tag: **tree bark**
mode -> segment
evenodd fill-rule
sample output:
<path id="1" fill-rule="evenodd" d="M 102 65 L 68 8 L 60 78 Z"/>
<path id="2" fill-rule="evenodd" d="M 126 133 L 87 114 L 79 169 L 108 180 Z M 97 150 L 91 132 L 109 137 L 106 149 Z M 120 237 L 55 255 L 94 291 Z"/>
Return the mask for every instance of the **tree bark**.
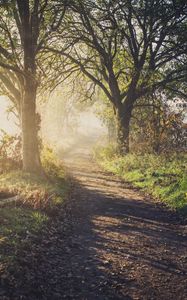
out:
<path id="1" fill-rule="evenodd" d="M 23 158 L 23 170 L 27 172 L 34 173 L 41 173 L 42 168 L 41 167 L 38 142 L 37 130 L 36 117 L 36 88 L 34 83 L 28 79 L 25 85 L 25 92 L 23 97 L 22 108 L 21 121 L 22 119 L 22 136 Z"/>
<path id="2" fill-rule="evenodd" d="M 122 102 L 122 97 L 119 86 L 118 81 L 114 73 L 113 66 L 110 62 L 107 67 L 108 67 L 109 79 L 109 85 L 112 97 L 112 101 L 113 105 L 115 108 L 115 112 L 117 119 L 117 140 L 119 152 L 122 155 L 129 153 L 129 141 L 130 123 L 133 107 L 133 103 L 135 102 L 136 98 L 134 92 L 134 86 L 136 86 L 136 80 L 138 80 L 138 76 L 133 80 L 130 86 L 124 102 Z"/>
<path id="3" fill-rule="evenodd" d="M 118 110 L 117 115 L 117 136 L 119 153 L 122 155 L 128 154 L 129 152 L 129 141 L 130 125 L 131 115 L 131 111 L 126 111 L 123 109 L 119 110 L 121 111 Z"/>

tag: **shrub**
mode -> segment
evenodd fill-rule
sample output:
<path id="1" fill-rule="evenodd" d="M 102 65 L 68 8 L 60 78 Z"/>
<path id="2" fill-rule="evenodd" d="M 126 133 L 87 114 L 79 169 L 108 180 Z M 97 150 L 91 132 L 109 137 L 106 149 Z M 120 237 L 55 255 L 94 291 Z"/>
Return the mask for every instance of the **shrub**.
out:
<path id="1" fill-rule="evenodd" d="M 9 171 L 13 169 L 17 169 L 21 168 L 22 163 L 21 148 L 21 137 L 18 135 L 10 135 L 5 132 L 6 131 L 1 130 L 0 145 L 0 173 L 3 173 Z"/>
<path id="2" fill-rule="evenodd" d="M 59 178 L 64 178 L 64 169 L 63 169 L 61 161 L 59 160 L 54 152 L 51 148 L 47 146 L 43 146 L 41 153 L 41 157 L 42 165 L 46 174 L 50 177 L 52 178 L 56 178 L 61 179 Z"/>

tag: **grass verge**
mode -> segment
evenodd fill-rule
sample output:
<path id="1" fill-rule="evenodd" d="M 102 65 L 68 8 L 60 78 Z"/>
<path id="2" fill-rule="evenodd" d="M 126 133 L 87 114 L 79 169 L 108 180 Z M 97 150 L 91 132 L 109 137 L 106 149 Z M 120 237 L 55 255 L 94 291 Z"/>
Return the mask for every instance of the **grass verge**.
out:
<path id="1" fill-rule="evenodd" d="M 115 155 L 115 150 L 111 145 L 107 148 L 100 148 L 95 151 L 97 160 L 104 169 L 113 173 L 119 176 L 126 181 L 130 182 L 133 186 L 138 187 L 162 201 L 169 207 L 178 211 L 187 217 L 187 154 L 175 154 L 159 155 L 148 154 L 140 155 L 130 154 L 123 157 Z"/>
<path id="2" fill-rule="evenodd" d="M 42 162 L 47 176 L 44 178 L 19 171 L 14 171 L 0 175 L 0 198 L 4 198 L 5 195 L 18 195 L 18 201 L 6 204 L 6 202 L 2 204 L 2 199 L 0 199 L 0 271 L 6 266 L 14 263 L 16 259 L 17 254 L 21 248 L 29 247 L 29 245 L 32 241 L 32 237 L 38 237 L 42 235 L 42 231 L 47 228 L 49 222 L 59 213 L 59 208 L 63 207 L 63 203 L 69 189 L 69 186 L 63 168 L 57 159 L 56 159 L 51 150 L 47 149 L 42 156 Z"/>

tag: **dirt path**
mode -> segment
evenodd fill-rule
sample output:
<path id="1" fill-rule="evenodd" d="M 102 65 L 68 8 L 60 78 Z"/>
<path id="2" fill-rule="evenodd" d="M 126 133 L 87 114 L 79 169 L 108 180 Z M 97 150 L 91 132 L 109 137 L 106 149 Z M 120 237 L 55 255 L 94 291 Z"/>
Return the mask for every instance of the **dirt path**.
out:
<path id="1" fill-rule="evenodd" d="M 1 299 L 27 299 L 32 300 L 47 299 L 51 300 L 60 299 L 101 300 L 113 299 L 172 300 L 187 300 L 187 240 L 184 225 L 180 225 L 178 217 L 153 201 L 144 197 L 119 181 L 116 177 L 103 172 L 89 159 L 73 161 L 67 161 L 69 171 L 74 177 L 72 188 L 71 200 L 66 209 L 66 223 L 64 224 L 63 218 L 53 225 L 40 246 L 33 250 L 33 254 L 30 260 L 30 266 L 22 264 L 22 272 L 24 276 L 17 287 L 17 291 L 11 291 L 9 298 Z"/>

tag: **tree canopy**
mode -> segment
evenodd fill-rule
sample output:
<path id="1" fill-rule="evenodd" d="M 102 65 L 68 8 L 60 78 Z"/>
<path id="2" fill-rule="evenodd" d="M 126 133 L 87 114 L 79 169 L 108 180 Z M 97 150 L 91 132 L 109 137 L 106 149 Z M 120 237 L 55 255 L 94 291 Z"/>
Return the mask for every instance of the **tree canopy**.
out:
<path id="1" fill-rule="evenodd" d="M 164 0 L 140 1 L 101 1 L 71 1 L 70 7 L 65 19 L 66 27 L 58 31 L 59 39 L 59 43 L 54 45 L 55 52 L 67 58 L 83 72 L 94 84 L 99 86 L 104 92 L 109 100 L 114 106 L 119 122 L 119 140 L 122 145 L 122 150 L 128 151 L 128 147 L 129 125 L 134 105 L 138 99 L 157 90 L 164 90 L 171 87 L 172 83 L 176 88 L 176 93 L 179 93 L 179 83 L 184 82 L 186 78 L 186 53 L 187 47 L 186 28 L 187 6 L 186 1 L 168 1 Z M 126 144 L 123 143 L 127 140 Z"/>
<path id="2" fill-rule="evenodd" d="M 141 0 L 137 1 L 129 0 L 118 1 L 102 0 L 63 1 L 57 0 L 53 1 L 43 0 L 12 0 L 8 1 L 1 1 L 0 7 L 1 19 L 0 30 L 0 68 L 1 92 L 6 94 L 12 101 L 18 113 L 22 129 L 23 155 L 24 168 L 28 170 L 40 168 L 37 137 L 38 119 L 36 111 L 36 101 L 40 90 L 53 89 L 62 81 L 72 76 L 81 78 L 82 82 L 86 78 L 84 86 L 87 90 L 87 97 L 92 89 L 95 93 L 95 87 L 99 88 L 112 105 L 117 123 L 118 140 L 120 152 L 125 153 L 129 152 L 129 137 L 131 120 L 138 101 L 142 98 L 151 99 L 150 95 L 162 92 L 173 97 L 179 96 L 184 98 L 186 94 L 187 69 L 186 65 L 187 51 L 187 4 L 185 0 Z"/>

